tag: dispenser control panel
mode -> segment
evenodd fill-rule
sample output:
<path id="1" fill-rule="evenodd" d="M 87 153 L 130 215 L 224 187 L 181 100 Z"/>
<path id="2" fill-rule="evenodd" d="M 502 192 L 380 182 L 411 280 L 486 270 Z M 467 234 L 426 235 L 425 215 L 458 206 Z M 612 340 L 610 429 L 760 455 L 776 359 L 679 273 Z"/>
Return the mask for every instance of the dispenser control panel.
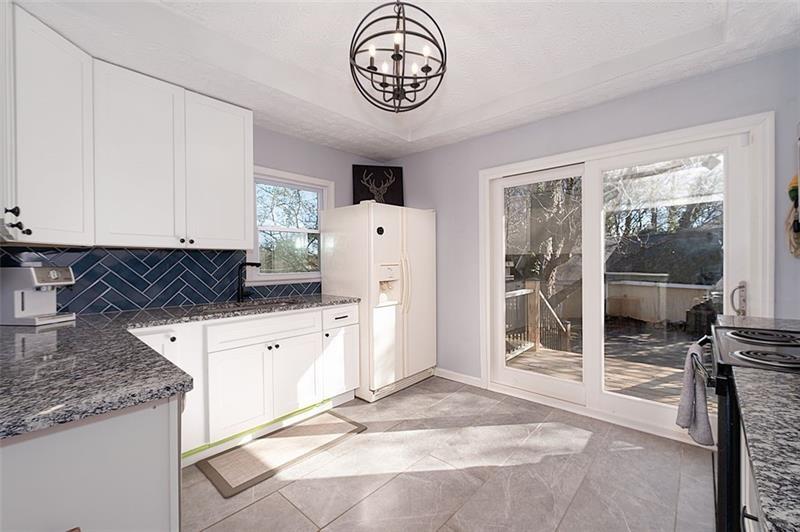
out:
<path id="1" fill-rule="evenodd" d="M 379 264 L 378 279 L 380 281 L 396 281 L 400 279 L 401 272 L 399 264 Z"/>

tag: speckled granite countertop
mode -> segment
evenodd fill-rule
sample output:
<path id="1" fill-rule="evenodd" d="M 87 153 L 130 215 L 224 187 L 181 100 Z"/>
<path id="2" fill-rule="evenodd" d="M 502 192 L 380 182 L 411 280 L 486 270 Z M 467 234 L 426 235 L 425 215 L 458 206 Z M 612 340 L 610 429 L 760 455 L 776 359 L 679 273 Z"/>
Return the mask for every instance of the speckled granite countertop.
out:
<path id="1" fill-rule="evenodd" d="M 274 300 L 249 301 L 241 304 L 229 303 L 79 316 L 75 323 L 45 328 L 14 326 L 0 326 L 0 439 L 34 431 L 190 391 L 192 387 L 192 378 L 131 334 L 129 329 L 357 303 L 359 298 L 316 295 Z"/>
<path id="2" fill-rule="evenodd" d="M 764 530 L 779 532 L 800 532 L 800 374 L 741 367 L 733 367 L 734 378 L 751 466 L 758 492 L 762 512 L 767 522 L 762 524 Z M 792 330 L 800 330 L 800 320 L 778 320 L 749 317 L 720 316 L 717 322 L 723 326 Z"/>

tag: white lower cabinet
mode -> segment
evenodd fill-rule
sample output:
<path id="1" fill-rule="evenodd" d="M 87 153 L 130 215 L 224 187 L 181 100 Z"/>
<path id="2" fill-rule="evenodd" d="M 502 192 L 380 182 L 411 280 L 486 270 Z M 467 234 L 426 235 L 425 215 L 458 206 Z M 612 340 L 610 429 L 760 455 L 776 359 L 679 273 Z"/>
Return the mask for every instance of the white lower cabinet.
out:
<path id="1" fill-rule="evenodd" d="M 335 329 L 325 330 L 323 337 L 323 345 L 321 363 L 322 369 L 323 391 L 323 398 L 330 398 L 358 387 L 359 383 L 359 326 L 355 324 Z"/>
<path id="2" fill-rule="evenodd" d="M 181 451 L 196 459 L 197 450 L 235 435 L 267 424 L 278 418 L 353 390 L 359 386 L 359 341 L 358 310 L 356 306 L 342 306 L 316 310 L 271 313 L 244 317 L 218 319 L 131 330 L 134 335 L 191 376 L 194 388 L 186 394 L 181 419 Z"/>
<path id="3" fill-rule="evenodd" d="M 322 399 L 321 371 L 317 363 L 322 348 L 321 341 L 321 335 L 319 332 L 273 342 L 273 367 L 275 376 L 274 393 L 275 417 L 279 417 L 301 408 L 315 404 Z"/>
<path id="4" fill-rule="evenodd" d="M 208 390 L 209 420 L 210 440 L 214 441 L 258 425 L 273 418 L 273 366 L 272 353 L 267 348 L 267 344 L 257 344 L 208 354 L 208 369 L 209 373 Z"/>

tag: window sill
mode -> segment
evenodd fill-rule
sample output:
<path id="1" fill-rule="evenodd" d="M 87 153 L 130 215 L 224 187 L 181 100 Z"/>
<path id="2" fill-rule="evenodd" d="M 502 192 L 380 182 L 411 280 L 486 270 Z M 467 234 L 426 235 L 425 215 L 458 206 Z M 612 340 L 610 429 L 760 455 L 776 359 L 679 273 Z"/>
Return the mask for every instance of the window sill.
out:
<path id="1" fill-rule="evenodd" d="M 288 275 L 284 276 L 271 278 L 247 278 L 244 285 L 249 287 L 253 286 L 266 286 L 286 284 L 306 283 L 321 282 L 321 275 L 314 275 L 310 276 L 304 275 Z"/>

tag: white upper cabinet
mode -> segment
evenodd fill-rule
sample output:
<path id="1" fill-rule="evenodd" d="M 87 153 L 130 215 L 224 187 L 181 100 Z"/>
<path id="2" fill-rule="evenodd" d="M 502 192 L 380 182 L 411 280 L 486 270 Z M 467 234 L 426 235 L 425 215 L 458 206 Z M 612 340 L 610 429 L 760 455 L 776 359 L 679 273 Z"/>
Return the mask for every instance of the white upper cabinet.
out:
<path id="1" fill-rule="evenodd" d="M 3 224 L 18 224 L 14 227 L 5 226 L 3 238 L 22 242 L 67 245 L 92 245 L 94 240 L 93 181 L 92 58 L 20 8 L 14 5 L 14 91 L 15 121 L 12 138 L 14 145 L 12 171 L 5 172 L 5 209 L 19 208 L 19 216 L 5 214 Z"/>
<path id="2" fill-rule="evenodd" d="M 184 89 L 129 70 L 96 60 L 94 66 L 95 193 L 96 245 L 122 246 L 181 247 L 180 238 L 185 240 L 185 192 Z"/>
<path id="3" fill-rule="evenodd" d="M 186 186 L 187 232 L 190 247 L 218 249 L 248 249 L 253 247 L 254 214 L 254 191 L 252 129 L 252 112 L 248 110 L 193 93 L 186 92 Z"/>

